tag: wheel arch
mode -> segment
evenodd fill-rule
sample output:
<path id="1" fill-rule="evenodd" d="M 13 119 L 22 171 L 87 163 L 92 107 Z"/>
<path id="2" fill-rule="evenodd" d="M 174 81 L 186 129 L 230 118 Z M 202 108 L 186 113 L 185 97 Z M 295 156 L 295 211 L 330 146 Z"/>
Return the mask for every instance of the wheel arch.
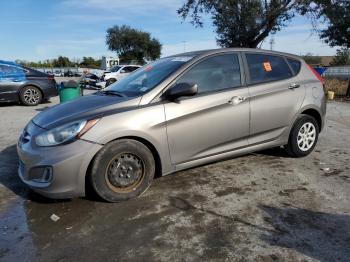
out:
<path id="1" fill-rule="evenodd" d="M 320 132 L 323 126 L 323 121 L 321 115 L 319 111 L 313 108 L 307 108 L 309 109 L 304 109 L 301 113 L 301 114 L 308 115 L 314 118 L 319 126 Z"/>

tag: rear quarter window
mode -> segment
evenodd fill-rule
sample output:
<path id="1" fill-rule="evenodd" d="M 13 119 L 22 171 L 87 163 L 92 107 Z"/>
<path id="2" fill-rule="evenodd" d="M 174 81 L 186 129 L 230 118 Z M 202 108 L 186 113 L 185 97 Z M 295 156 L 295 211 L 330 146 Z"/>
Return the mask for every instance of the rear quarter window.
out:
<path id="1" fill-rule="evenodd" d="M 293 74 L 296 75 L 299 73 L 301 66 L 301 62 L 295 59 L 292 59 L 288 58 L 287 60 L 293 71 Z"/>
<path id="2" fill-rule="evenodd" d="M 280 56 L 276 56 L 267 54 L 252 54 L 248 53 L 245 54 L 248 66 L 249 74 L 249 84 L 254 84 L 275 81 L 289 78 L 293 76 L 293 72 L 290 69 L 284 58 Z"/>

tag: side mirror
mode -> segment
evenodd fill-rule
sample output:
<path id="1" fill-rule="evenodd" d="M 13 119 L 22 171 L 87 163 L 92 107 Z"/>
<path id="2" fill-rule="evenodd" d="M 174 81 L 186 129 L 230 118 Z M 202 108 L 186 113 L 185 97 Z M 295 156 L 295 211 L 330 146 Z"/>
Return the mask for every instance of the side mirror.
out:
<path id="1" fill-rule="evenodd" d="M 125 73 L 127 72 L 123 69 L 119 72 L 123 74 L 124 73 Z"/>
<path id="2" fill-rule="evenodd" d="M 189 83 L 180 83 L 176 84 L 166 91 L 165 95 L 165 99 L 166 98 L 170 100 L 174 100 L 180 97 L 187 96 L 192 96 L 197 94 L 198 92 L 198 88 L 197 84 Z"/>

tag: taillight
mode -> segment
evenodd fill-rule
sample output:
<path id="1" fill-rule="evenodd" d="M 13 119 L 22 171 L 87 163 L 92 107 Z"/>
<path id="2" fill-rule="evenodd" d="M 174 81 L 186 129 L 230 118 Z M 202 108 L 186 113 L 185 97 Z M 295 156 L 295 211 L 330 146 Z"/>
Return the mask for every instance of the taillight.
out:
<path id="1" fill-rule="evenodd" d="M 322 84 L 324 85 L 325 81 L 317 71 L 309 65 L 308 66 L 311 71 Z"/>
<path id="2" fill-rule="evenodd" d="M 50 80 L 54 80 L 54 76 L 53 75 L 49 75 L 48 78 Z"/>

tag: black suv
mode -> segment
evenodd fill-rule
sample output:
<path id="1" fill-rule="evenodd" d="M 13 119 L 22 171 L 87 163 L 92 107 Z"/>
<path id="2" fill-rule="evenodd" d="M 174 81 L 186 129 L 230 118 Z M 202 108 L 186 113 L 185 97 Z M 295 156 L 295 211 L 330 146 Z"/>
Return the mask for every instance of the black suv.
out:
<path id="1" fill-rule="evenodd" d="M 29 68 L 27 68 L 15 63 L 0 60 L 0 102 L 20 102 L 25 105 L 29 106 L 33 106 L 37 105 L 43 101 L 49 99 L 50 97 L 57 96 L 56 82 L 53 75 L 51 75 Z"/>

